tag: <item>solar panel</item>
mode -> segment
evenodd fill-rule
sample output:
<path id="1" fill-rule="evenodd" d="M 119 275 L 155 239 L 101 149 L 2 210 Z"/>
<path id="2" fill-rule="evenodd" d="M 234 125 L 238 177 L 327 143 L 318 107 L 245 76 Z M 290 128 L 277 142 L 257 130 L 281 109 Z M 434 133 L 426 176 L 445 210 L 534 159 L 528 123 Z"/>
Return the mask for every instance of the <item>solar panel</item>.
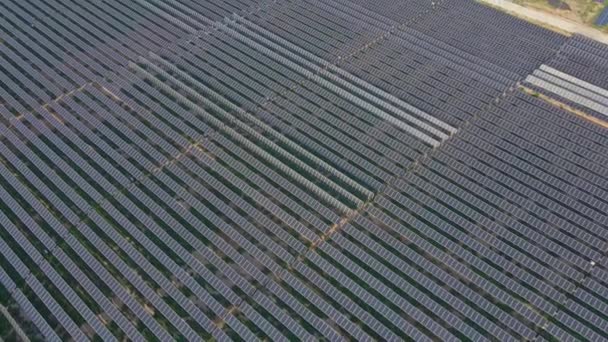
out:
<path id="1" fill-rule="evenodd" d="M 578 34 L 568 38 L 473 2 L 459 0 L 394 2 L 326 0 L 282 1 L 105 0 L 101 2 L 9 0 L 1 4 L 0 85 L 0 269 L 4 305 L 31 339 L 122 340 L 295 339 L 482 340 L 606 338 L 606 267 L 608 188 L 605 183 L 608 146 L 604 127 L 551 102 L 556 100 L 601 121 L 607 102 L 608 48 Z"/>

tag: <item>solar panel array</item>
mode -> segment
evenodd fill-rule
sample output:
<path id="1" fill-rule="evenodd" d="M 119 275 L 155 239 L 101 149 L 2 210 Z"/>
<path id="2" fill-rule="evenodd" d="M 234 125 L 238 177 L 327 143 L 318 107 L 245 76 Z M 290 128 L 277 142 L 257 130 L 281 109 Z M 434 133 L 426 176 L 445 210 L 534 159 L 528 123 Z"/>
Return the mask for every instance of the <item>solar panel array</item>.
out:
<path id="1" fill-rule="evenodd" d="M 568 100 L 597 113 L 608 116 L 608 91 L 589 83 L 550 67 L 543 65 L 524 80 L 529 83 Z"/>
<path id="2" fill-rule="evenodd" d="M 604 9 L 598 16 L 595 22 L 595 25 L 602 26 L 604 26 L 608 25 L 608 6 L 604 8 Z"/>
<path id="3" fill-rule="evenodd" d="M 553 75 L 568 75 L 596 93 L 605 91 L 607 47 L 581 37 L 564 37 L 470 1 L 378 1 L 316 0 L 285 1 L 103 0 L 91 2 L 50 0 L 11 0 L 0 3 L 0 303 L 0 337 L 18 339 L 21 333 L 33 340 L 332 340 L 555 340 L 608 338 L 608 195 L 608 136 L 605 129 L 518 89 L 530 74 L 550 69 Z"/>

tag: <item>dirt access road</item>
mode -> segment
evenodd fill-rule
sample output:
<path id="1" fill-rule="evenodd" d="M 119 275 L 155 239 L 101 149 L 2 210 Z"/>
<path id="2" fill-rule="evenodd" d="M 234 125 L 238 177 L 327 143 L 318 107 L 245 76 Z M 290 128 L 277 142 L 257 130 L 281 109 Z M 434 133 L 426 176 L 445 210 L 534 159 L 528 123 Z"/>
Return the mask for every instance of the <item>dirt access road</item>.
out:
<path id="1" fill-rule="evenodd" d="M 503 10 L 515 16 L 537 23 L 539 23 L 548 28 L 553 28 L 558 31 L 572 34 L 577 33 L 588 37 L 606 44 L 608 44 L 608 34 L 602 32 L 586 25 L 572 21 L 547 13 L 538 10 L 525 7 L 518 5 L 507 0 L 478 0 L 478 1 Z"/>

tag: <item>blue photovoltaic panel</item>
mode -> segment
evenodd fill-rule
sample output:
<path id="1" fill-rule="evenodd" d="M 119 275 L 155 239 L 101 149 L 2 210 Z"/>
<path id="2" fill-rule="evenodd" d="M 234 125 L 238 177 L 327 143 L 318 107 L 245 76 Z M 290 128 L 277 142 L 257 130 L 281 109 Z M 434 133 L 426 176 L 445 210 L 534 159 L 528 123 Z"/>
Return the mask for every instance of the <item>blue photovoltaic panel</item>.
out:
<path id="1" fill-rule="evenodd" d="M 30 340 L 280 340 L 503 340 L 608 339 L 606 251 L 608 247 L 608 136 L 604 127 L 545 101 L 541 94 L 598 118 L 608 109 L 608 47 L 583 36 L 566 37 L 468 0 L 363 1 L 337 0 L 110 0 L 86 2 L 74 0 L 0 1 L 0 262 L 1 320 L 19 326 Z M 0 332 L 0 340 L 14 340 L 11 330 Z M 519 87 L 539 92 L 535 98 Z"/>
<path id="2" fill-rule="evenodd" d="M 602 12 L 601 12 L 596 21 L 595 24 L 599 26 L 603 26 L 608 25 L 608 6 L 606 6 Z"/>

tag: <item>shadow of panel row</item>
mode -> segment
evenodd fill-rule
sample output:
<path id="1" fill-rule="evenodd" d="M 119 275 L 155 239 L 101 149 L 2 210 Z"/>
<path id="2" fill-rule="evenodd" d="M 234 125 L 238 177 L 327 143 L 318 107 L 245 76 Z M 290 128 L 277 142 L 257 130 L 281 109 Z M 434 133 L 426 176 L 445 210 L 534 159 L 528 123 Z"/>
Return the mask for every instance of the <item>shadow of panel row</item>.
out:
<path id="1" fill-rule="evenodd" d="M 232 0 L 216 2 L 172 1 L 157 0 L 153 1 L 116 1 L 112 0 L 91 2 L 46 0 L 48 1 L 8 1 L 0 4 L 1 19 L 0 30 L 4 33 L 0 48 L 1 70 L 4 75 L 0 89 L 0 104 L 10 109 L 16 116 L 95 80 L 101 79 L 109 73 L 121 73 L 128 60 L 145 53 L 158 50 L 181 38 L 203 30 L 209 30 L 215 22 L 234 13 L 247 14 L 256 8 L 257 2 Z"/>
<path id="2" fill-rule="evenodd" d="M 0 281 L 0 313 L 0 338 L 6 341 L 21 340 L 29 339 L 32 340 L 43 340 L 44 336 L 40 332 L 34 323 L 30 320 L 30 313 L 34 311 L 32 306 L 29 306 L 22 301 L 23 295 L 20 291 L 15 289 L 15 286 L 4 270 L 0 270 L 0 274 L 2 281 Z"/>

